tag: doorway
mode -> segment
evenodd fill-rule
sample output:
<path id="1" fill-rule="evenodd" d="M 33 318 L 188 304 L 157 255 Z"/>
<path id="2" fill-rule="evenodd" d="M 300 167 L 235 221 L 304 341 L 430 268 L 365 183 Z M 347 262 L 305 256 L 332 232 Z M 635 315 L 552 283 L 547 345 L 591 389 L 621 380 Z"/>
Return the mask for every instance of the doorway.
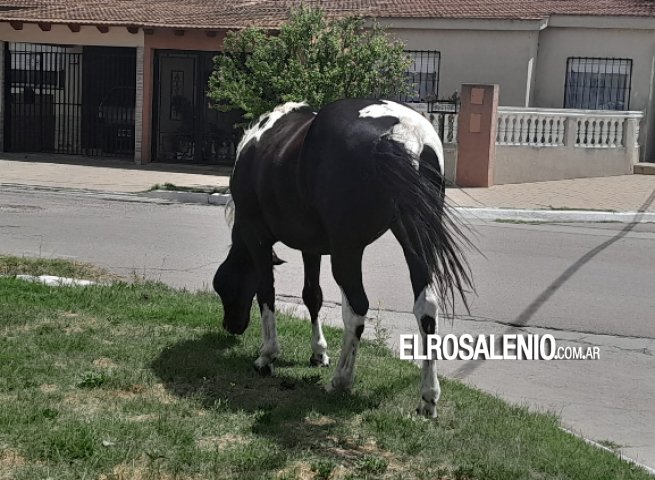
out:
<path id="1" fill-rule="evenodd" d="M 5 150 L 11 152 L 40 152 L 66 154 L 133 157 L 134 153 L 134 128 L 136 53 L 134 48 L 86 47 L 70 45 L 56 45 L 7 42 L 5 46 L 5 71 L 7 76 L 5 83 Z"/>
<path id="2" fill-rule="evenodd" d="M 153 159 L 162 162 L 230 165 L 234 163 L 239 132 L 233 126 L 242 120 L 239 112 L 222 112 L 212 109 L 207 94 L 207 83 L 213 67 L 213 58 L 218 52 L 187 52 L 158 50 L 155 56 L 155 83 L 154 130 Z"/>

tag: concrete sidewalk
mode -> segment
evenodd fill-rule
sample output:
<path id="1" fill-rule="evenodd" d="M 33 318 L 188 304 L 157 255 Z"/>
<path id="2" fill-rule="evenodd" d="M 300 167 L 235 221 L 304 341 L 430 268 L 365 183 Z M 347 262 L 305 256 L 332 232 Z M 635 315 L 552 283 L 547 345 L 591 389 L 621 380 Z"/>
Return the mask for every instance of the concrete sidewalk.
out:
<path id="1" fill-rule="evenodd" d="M 9 184 L 39 186 L 61 189 L 78 189 L 122 193 L 134 193 L 147 191 L 157 184 L 169 183 L 182 187 L 207 188 L 224 187 L 229 185 L 230 167 L 155 163 L 146 165 L 136 165 L 132 161 L 112 158 L 97 158 L 62 155 L 22 154 L 12 154 L 2 153 L 0 157 L 0 184 Z"/>
<path id="2" fill-rule="evenodd" d="M 519 184 L 501 185 L 485 188 L 448 189 L 448 196 L 455 205 L 470 207 L 520 208 L 529 209 L 567 210 L 571 209 L 628 212 L 655 212 L 655 203 L 652 199 L 655 189 L 655 175 L 622 175 L 624 176 L 601 177 Z"/>
<path id="3" fill-rule="evenodd" d="M 0 158 L 0 184 L 39 186 L 60 189 L 78 189 L 122 193 L 145 192 L 157 184 L 169 183 L 180 187 L 209 188 L 226 187 L 229 183 L 230 167 L 152 163 L 148 165 L 136 165 L 127 160 L 56 155 L 28 154 L 3 154 Z M 448 188 L 447 194 L 452 204 L 463 207 L 484 208 L 554 210 L 596 210 L 614 212 L 655 212 L 655 175 L 626 175 L 621 176 L 494 186 L 490 188 Z"/>

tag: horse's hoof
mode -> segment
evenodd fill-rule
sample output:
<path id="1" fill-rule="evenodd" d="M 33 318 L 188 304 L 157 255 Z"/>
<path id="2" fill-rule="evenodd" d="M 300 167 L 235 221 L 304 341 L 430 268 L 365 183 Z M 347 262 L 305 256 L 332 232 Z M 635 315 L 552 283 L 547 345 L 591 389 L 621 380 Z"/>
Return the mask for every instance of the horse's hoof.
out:
<path id="1" fill-rule="evenodd" d="M 313 354 L 310 358 L 310 366 L 313 367 L 329 367 L 330 361 L 329 357 L 325 354 Z"/>
<path id="2" fill-rule="evenodd" d="M 273 376 L 274 372 L 273 364 L 269 363 L 261 363 L 257 361 L 255 361 L 253 365 L 253 366 L 255 370 L 260 376 L 264 377 Z"/>
<path id="3" fill-rule="evenodd" d="M 326 392 L 330 393 L 333 392 L 348 392 L 352 390 L 352 382 L 342 378 L 334 377 L 329 384 L 328 383 L 325 387 Z"/>
<path id="4" fill-rule="evenodd" d="M 437 416 L 436 403 L 432 401 L 433 402 L 424 401 L 426 400 L 421 399 L 418 406 L 416 410 L 417 415 L 428 418 L 436 418 Z"/>

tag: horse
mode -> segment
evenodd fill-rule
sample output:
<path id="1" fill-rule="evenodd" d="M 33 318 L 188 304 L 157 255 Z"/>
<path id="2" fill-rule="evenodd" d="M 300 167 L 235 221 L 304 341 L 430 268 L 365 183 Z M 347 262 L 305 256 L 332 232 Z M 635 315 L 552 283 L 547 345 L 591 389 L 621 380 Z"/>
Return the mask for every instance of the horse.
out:
<path id="1" fill-rule="evenodd" d="M 456 294 L 464 300 L 471 283 L 470 269 L 463 254 L 463 235 L 446 206 L 443 149 L 441 140 L 428 120 L 409 107 L 389 100 L 343 99 L 331 103 L 316 111 L 304 103 L 286 103 L 263 115 L 246 131 L 237 148 L 236 162 L 230 182 L 234 209 L 230 251 L 214 276 L 213 285 L 224 306 L 223 327 L 232 334 L 242 334 L 248 326 L 253 299 L 256 294 L 261 314 L 263 343 L 253 367 L 262 375 L 273 375 L 273 364 L 280 352 L 276 328 L 273 264 L 278 260 L 272 247 L 277 241 L 301 251 L 304 267 L 303 301 L 309 311 L 312 328 L 310 366 L 329 366 L 327 347 L 319 317 L 323 299 L 319 278 L 322 255 L 331 255 L 332 274 L 341 291 L 344 332 L 342 348 L 335 372 L 326 390 L 350 390 L 354 382 L 355 362 L 369 304 L 362 282 L 362 256 L 365 248 L 390 229 L 402 248 L 408 266 L 414 297 L 413 312 L 417 320 L 425 352 L 427 336 L 437 333 L 438 307 L 454 303 Z M 434 418 L 440 393 L 435 360 L 423 360 L 418 414 Z"/>

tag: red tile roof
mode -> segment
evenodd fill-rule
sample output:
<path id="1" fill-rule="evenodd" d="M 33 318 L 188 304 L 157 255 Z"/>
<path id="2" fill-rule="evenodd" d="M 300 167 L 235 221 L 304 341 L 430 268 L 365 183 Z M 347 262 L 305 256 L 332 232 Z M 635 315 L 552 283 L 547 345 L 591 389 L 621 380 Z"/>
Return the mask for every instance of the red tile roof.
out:
<path id="1" fill-rule="evenodd" d="M 289 9 L 300 4 L 302 0 L 0 0 L 0 21 L 12 20 L 28 22 L 83 23 L 183 28 L 232 28 L 255 24 L 265 27 L 276 27 L 287 18 Z M 369 17 L 390 18 L 513 19 L 542 19 L 552 15 L 630 16 L 645 17 L 655 17 L 655 0 L 436 0 L 303 0 L 304 5 L 321 7 L 331 16 L 358 14 Z"/>

